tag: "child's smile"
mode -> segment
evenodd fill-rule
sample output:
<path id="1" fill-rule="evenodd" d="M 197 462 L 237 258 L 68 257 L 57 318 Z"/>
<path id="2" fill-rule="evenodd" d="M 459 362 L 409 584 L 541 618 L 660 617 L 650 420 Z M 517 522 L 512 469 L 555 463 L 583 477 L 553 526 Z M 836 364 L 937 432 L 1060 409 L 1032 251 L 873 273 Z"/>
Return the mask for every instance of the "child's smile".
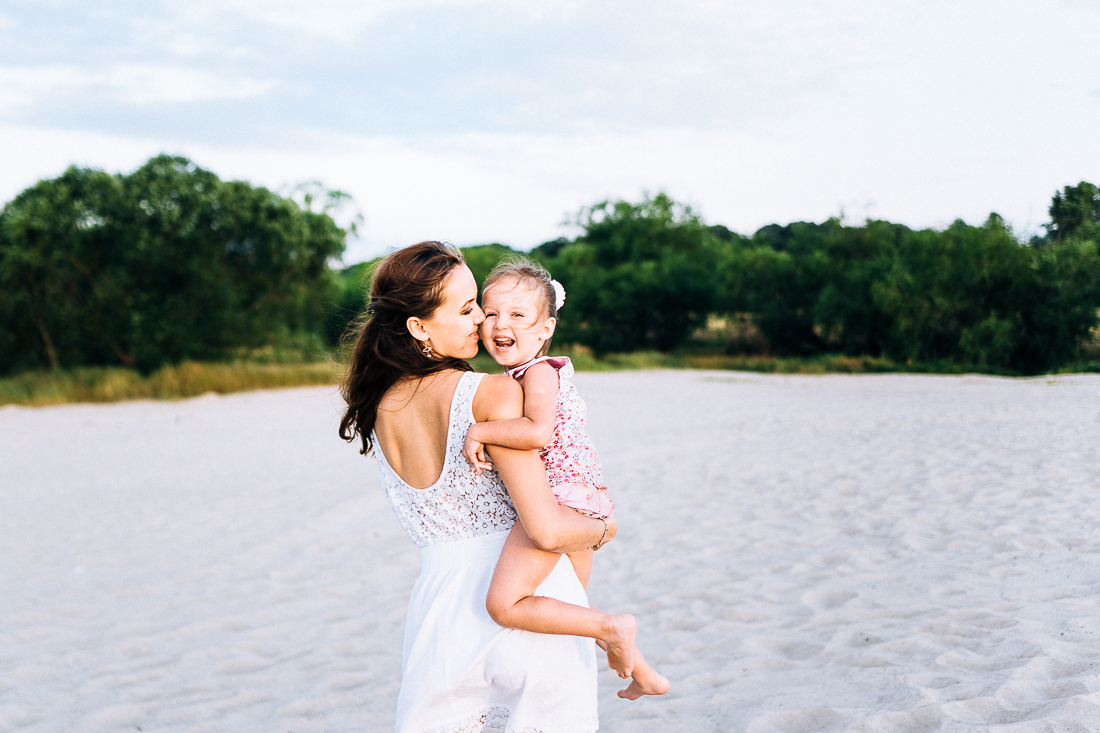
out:
<path id="1" fill-rule="evenodd" d="M 544 315 L 547 309 L 542 301 L 541 291 L 529 283 L 513 278 L 505 278 L 495 283 L 484 292 L 483 303 L 485 319 L 481 326 L 482 341 L 490 355 L 496 362 L 507 368 L 520 365 L 536 357 L 552 334 L 555 320 Z"/>

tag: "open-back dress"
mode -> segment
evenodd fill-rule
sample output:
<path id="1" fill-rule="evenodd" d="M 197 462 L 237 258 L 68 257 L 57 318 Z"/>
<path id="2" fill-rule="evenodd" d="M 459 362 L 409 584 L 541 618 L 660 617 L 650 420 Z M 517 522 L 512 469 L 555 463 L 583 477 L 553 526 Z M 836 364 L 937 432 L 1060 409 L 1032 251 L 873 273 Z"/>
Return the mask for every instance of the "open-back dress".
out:
<path id="1" fill-rule="evenodd" d="M 591 639 L 507 629 L 492 621 L 485 608 L 485 600 L 497 559 L 517 515 L 500 476 L 490 469 L 478 476 L 460 453 L 467 430 L 474 422 L 472 403 L 483 374 L 463 372 L 452 397 L 444 465 L 438 481 L 423 490 L 410 487 L 389 465 L 381 449 L 376 451 L 382 484 L 399 520 L 421 551 L 421 571 L 411 593 L 403 644 L 402 680 L 397 705 L 397 733 L 478 733 L 486 727 L 503 728 L 509 733 L 590 733 L 598 728 L 595 646 Z M 535 594 L 587 607 L 587 596 L 567 557 L 563 555 Z"/>

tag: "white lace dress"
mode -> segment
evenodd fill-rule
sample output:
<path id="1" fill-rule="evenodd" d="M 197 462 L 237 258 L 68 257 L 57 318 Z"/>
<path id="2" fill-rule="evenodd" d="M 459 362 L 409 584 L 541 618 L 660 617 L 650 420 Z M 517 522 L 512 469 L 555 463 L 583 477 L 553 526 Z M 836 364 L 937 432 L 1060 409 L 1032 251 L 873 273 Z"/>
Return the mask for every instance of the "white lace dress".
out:
<path id="1" fill-rule="evenodd" d="M 485 609 L 485 599 L 500 550 L 517 516 L 499 474 L 488 470 L 478 478 L 460 452 L 466 431 L 473 424 L 472 403 L 483 374 L 469 372 L 462 374 L 452 399 L 444 466 L 438 481 L 424 489 L 413 489 L 391 469 L 380 449 L 376 450 L 381 481 L 401 523 L 421 550 L 421 572 L 411 592 L 403 645 L 402 681 L 397 706 L 397 733 L 475 733 L 487 727 L 503 728 L 510 733 L 589 733 L 598 729 L 595 647 L 591 639 L 505 629 L 494 622 Z M 535 593 L 587 607 L 587 597 L 567 557 L 563 556 L 548 577 Z"/>

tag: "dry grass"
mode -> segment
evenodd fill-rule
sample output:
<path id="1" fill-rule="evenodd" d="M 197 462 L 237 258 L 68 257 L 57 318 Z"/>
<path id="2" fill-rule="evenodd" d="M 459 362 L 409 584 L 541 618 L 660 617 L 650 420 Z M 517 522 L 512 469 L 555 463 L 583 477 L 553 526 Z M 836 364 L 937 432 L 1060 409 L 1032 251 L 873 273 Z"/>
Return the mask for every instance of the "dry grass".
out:
<path id="1" fill-rule="evenodd" d="M 205 363 L 185 362 L 175 366 L 167 366 L 147 376 L 134 370 L 121 368 L 81 368 L 51 372 L 30 372 L 0 380 L 0 405 L 10 404 L 38 406 L 85 402 L 110 402 L 139 399 L 180 399 L 212 392 L 221 394 L 264 389 L 336 384 L 341 376 L 341 367 L 329 362 L 291 364 L 221 363 Z"/>
<path id="2" fill-rule="evenodd" d="M 684 369 L 728 370 L 789 374 L 819 374 L 836 373 L 859 374 L 904 371 L 903 367 L 888 359 L 868 357 L 856 357 L 839 355 L 799 358 L 713 354 L 664 354 L 656 352 L 639 352 L 633 354 L 609 355 L 602 360 L 609 368 L 626 369 L 642 369 L 661 368 Z"/>
<path id="3" fill-rule="evenodd" d="M 188 362 L 163 368 L 149 375 L 125 368 L 92 367 L 52 372 L 31 372 L 0 379 L 0 405 L 42 406 L 84 402 L 110 402 L 139 399 L 182 399 L 212 392 L 221 394 L 266 389 L 338 384 L 344 366 L 333 361 L 296 363 L 237 361 L 226 363 L 204 363 Z M 730 370 L 785 374 L 874 373 L 903 372 L 959 374 L 978 370 L 954 364 L 902 364 L 881 358 L 828 355 L 798 358 L 692 353 L 637 352 L 628 354 L 612 354 L 597 358 L 587 348 L 566 346 L 554 348 L 552 353 L 569 356 L 579 371 L 605 371 L 655 369 L 685 369 Z M 502 370 L 482 351 L 470 362 L 478 371 L 497 373 Z M 1083 361 L 1063 368 L 1060 372 L 1100 372 L 1100 361 Z"/>
<path id="4" fill-rule="evenodd" d="M 718 353 L 666 353 L 646 351 L 623 354 L 610 354 L 597 358 L 585 346 L 552 347 L 553 354 L 569 356 L 578 371 L 605 371 L 651 369 L 692 369 L 749 371 L 769 373 L 803 374 L 847 373 L 852 374 L 909 371 L 913 369 L 882 358 L 835 355 L 798 358 L 785 358 L 766 356 L 729 355 Z M 472 362 L 478 371 L 499 372 L 500 368 L 485 353 L 480 353 Z"/>
<path id="5" fill-rule="evenodd" d="M 0 405 L 42 406 L 85 402 L 96 403 L 141 399 L 182 399 L 212 392 L 220 394 L 265 389 L 338 384 L 343 366 L 333 362 L 289 363 L 262 363 L 239 361 L 226 363 L 206 363 L 186 362 L 145 375 L 131 369 L 112 367 L 90 367 L 47 372 L 31 372 L 0 379 Z M 784 373 L 856 373 L 896 371 L 899 367 L 883 360 L 849 357 L 798 359 L 712 355 L 670 354 L 643 352 L 595 357 L 586 348 L 566 346 L 553 352 L 571 357 L 579 371 L 607 371 L 645 369 L 694 369 L 739 370 Z M 472 360 L 475 370 L 498 373 L 501 369 L 483 352 Z"/>

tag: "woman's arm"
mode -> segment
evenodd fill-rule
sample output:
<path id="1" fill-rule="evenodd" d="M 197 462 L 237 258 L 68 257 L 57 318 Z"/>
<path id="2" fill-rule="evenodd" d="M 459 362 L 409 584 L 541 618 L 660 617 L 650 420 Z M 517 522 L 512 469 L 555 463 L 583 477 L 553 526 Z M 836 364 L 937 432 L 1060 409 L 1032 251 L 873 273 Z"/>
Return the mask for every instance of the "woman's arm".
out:
<path id="1" fill-rule="evenodd" d="M 591 548 L 601 541 L 605 533 L 604 521 L 585 516 L 571 509 L 559 505 L 550 489 L 543 464 L 535 451 L 522 451 L 495 445 L 489 447 L 490 455 L 510 494 L 524 529 L 534 544 L 543 550 L 562 553 Z M 473 408 L 475 419 L 479 421 L 515 419 L 522 414 L 523 391 L 512 378 L 501 375 L 484 377 L 475 397 Z M 605 539 L 610 540 L 616 532 L 615 521 L 608 519 Z"/>

